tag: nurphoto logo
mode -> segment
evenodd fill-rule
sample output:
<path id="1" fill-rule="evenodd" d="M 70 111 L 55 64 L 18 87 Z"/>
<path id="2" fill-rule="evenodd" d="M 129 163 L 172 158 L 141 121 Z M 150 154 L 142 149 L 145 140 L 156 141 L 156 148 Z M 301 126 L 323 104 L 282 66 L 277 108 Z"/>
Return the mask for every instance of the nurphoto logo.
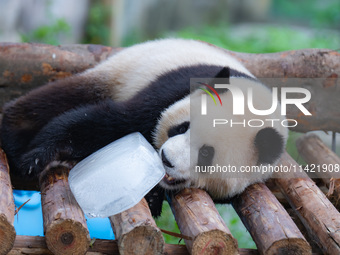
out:
<path id="1" fill-rule="evenodd" d="M 208 105 L 207 101 L 208 99 L 207 94 L 213 100 L 215 107 L 219 107 L 223 106 L 221 97 L 217 90 L 224 91 L 221 93 L 231 93 L 232 97 L 232 112 L 233 116 L 240 116 L 245 115 L 245 106 L 249 112 L 257 116 L 268 116 L 272 114 L 280 107 L 280 114 L 284 116 L 287 114 L 287 106 L 290 105 L 297 108 L 303 115 L 308 116 L 312 115 L 310 111 L 303 105 L 311 100 L 311 94 L 308 89 L 299 87 L 271 87 L 271 106 L 266 109 L 257 109 L 254 105 L 254 87 L 248 87 L 246 92 L 236 85 L 228 84 L 217 84 L 209 85 L 204 82 L 196 82 L 200 85 L 206 86 L 204 88 L 200 87 L 198 88 L 207 93 L 201 94 L 201 115 L 203 116 L 208 114 Z M 294 119 L 285 119 L 280 121 L 282 126 L 289 127 L 294 127 L 298 125 L 298 122 Z M 260 127 L 264 125 L 264 120 L 258 119 L 250 119 L 248 122 L 248 126 L 253 127 Z M 213 119 L 213 127 L 219 125 L 224 125 L 233 122 L 231 120 L 220 118 Z M 270 122 L 274 125 L 274 122 L 279 121 L 279 119 L 265 119 L 265 121 Z M 217 104 L 214 95 L 218 98 L 220 104 Z M 296 95 L 299 95 L 298 99 Z M 280 97 L 280 103 L 278 102 Z"/>

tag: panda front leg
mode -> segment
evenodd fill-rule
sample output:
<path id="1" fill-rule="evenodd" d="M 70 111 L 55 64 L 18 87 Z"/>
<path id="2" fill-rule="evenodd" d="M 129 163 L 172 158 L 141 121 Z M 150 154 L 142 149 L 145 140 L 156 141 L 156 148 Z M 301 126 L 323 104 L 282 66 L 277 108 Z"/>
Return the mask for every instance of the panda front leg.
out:
<path id="1" fill-rule="evenodd" d="M 121 137 L 138 129 L 133 123 L 129 115 L 130 111 L 126 110 L 122 104 L 115 103 L 111 100 L 107 100 L 101 103 L 82 107 L 66 112 L 50 121 L 35 137 L 30 144 L 27 151 L 22 156 L 17 163 L 21 171 L 24 176 L 30 178 L 38 176 L 45 168 L 50 163 L 56 161 L 77 162 L 89 155 L 100 148 Z"/>

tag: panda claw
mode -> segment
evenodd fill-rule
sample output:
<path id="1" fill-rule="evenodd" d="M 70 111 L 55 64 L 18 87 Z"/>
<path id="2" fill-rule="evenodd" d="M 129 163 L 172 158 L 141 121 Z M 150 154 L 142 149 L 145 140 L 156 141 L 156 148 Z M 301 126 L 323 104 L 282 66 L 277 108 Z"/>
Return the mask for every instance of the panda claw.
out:
<path id="1" fill-rule="evenodd" d="M 31 165 L 28 171 L 28 175 L 31 175 L 33 168 Z"/>

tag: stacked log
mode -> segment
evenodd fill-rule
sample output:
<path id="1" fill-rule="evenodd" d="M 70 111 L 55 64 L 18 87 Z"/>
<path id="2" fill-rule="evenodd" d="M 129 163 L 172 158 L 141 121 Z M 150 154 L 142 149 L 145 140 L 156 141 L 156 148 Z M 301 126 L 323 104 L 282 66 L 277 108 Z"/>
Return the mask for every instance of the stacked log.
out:
<path id="1" fill-rule="evenodd" d="M 121 255 L 146 254 L 152 254 L 159 255 L 163 254 L 163 251 L 165 243 L 161 232 L 158 228 L 152 216 L 146 200 L 143 198 L 137 205 L 123 212 L 110 217 L 110 219 L 115 236 L 118 241 L 119 252 Z"/>
<path id="2" fill-rule="evenodd" d="M 60 165 L 56 165 L 55 167 L 51 167 L 47 172 L 42 175 L 40 179 L 41 195 L 41 200 L 43 215 L 44 231 L 48 248 L 53 254 L 67 255 L 76 254 L 84 254 L 89 247 L 90 239 L 85 217 L 82 210 L 76 201 L 70 189 L 68 182 L 68 174 L 70 169 L 66 166 Z"/>
<path id="3" fill-rule="evenodd" d="M 291 206 L 295 211 L 301 221 L 307 230 L 310 236 L 318 245 L 325 254 L 333 255 L 334 254 L 340 254 L 340 214 L 337 210 L 324 194 L 310 178 L 303 172 L 299 172 L 298 177 L 296 177 L 296 173 L 292 172 L 289 176 L 288 174 L 283 178 L 277 178 L 275 181 Z M 286 153 L 281 158 L 279 164 L 296 169 L 300 169 L 298 164 Z"/>
<path id="4" fill-rule="evenodd" d="M 250 185 L 241 195 L 233 199 L 233 205 L 236 211 L 239 215 L 242 221 L 250 233 L 259 250 L 260 254 L 272 255 L 299 254 L 311 254 L 311 248 L 289 215 L 280 203 L 270 191 L 265 184 L 261 183 Z"/>
<path id="5" fill-rule="evenodd" d="M 191 254 L 199 254 L 203 255 L 214 254 L 238 254 L 237 241 L 232 235 L 219 214 L 210 196 L 203 190 L 190 188 L 192 189 L 185 189 L 174 195 L 168 193 L 168 200 L 177 223 L 180 230 L 183 235 L 188 237 L 185 241 L 187 247 Z"/>
<path id="6" fill-rule="evenodd" d="M 324 144 L 318 136 L 314 134 L 309 134 L 301 137 L 297 140 L 297 148 L 299 152 L 302 157 L 308 164 L 313 164 L 308 166 L 312 171 L 312 166 L 313 166 L 313 172 L 315 171 L 316 176 L 320 178 L 329 190 L 327 196 L 331 200 L 338 210 L 340 209 L 340 173 L 339 169 L 340 163 L 340 158 Z M 336 166 L 338 169 L 337 171 Z"/>

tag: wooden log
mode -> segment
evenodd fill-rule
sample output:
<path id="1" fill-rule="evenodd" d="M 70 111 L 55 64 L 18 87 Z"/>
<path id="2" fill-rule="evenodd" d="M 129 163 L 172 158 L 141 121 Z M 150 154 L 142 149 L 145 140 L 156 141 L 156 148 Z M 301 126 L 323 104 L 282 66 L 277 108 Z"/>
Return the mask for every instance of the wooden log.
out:
<path id="1" fill-rule="evenodd" d="M 114 48 L 96 45 L 72 45 L 56 46 L 43 44 L 29 43 L 0 43 L 0 104 L 2 105 L 4 102 L 17 97 L 36 87 L 40 86 L 46 83 L 57 79 L 64 78 L 83 71 L 94 66 L 119 50 Z"/>
<path id="2" fill-rule="evenodd" d="M 43 210 L 44 231 L 47 245 L 50 251 L 55 254 L 65 255 L 68 254 L 84 254 L 88 249 L 90 242 L 89 233 L 87 228 L 85 216 L 76 201 L 69 187 L 68 180 L 69 166 L 57 165 L 55 167 L 51 167 L 47 172 L 42 174 L 40 178 L 42 212 Z"/>
<path id="3" fill-rule="evenodd" d="M 9 173 L 9 168 L 6 156 L 3 150 L 0 149 L 0 254 L 6 254 L 10 251 L 13 246 L 15 239 L 16 233 L 13 225 L 14 221 L 14 214 L 15 210 L 13 196 L 12 188 Z"/>
<path id="4" fill-rule="evenodd" d="M 291 218 L 264 183 L 261 183 L 250 185 L 242 194 L 232 199 L 232 204 L 244 224 L 250 233 L 259 250 L 260 254 L 270 255 L 303 254 L 311 254 L 311 248 Z"/>
<path id="5" fill-rule="evenodd" d="M 191 254 L 199 254 L 203 255 L 208 254 L 238 254 L 237 245 L 237 241 L 232 235 L 219 214 L 211 198 L 205 191 L 198 189 L 185 189 L 174 195 L 168 194 L 168 200 L 179 228 L 182 234 L 191 238 L 191 240 L 185 240 L 186 246 Z"/>
<path id="6" fill-rule="evenodd" d="M 294 178 L 295 174 L 293 170 L 290 174 L 285 174 L 284 178 L 279 178 L 275 179 L 276 183 L 279 187 L 292 207 L 296 212 L 301 221 L 306 228 L 310 236 L 318 245 L 325 254 L 333 255 L 334 254 L 340 254 L 340 214 L 334 206 L 312 180 L 303 172 L 298 172 L 298 178 Z M 299 168 L 298 164 L 285 152 L 278 163 L 289 168 L 298 170 Z"/>
<path id="7" fill-rule="evenodd" d="M 13 249 L 7 255 L 21 255 L 25 254 L 36 255 L 52 255 L 53 253 L 48 250 L 45 240 L 45 237 L 37 236 L 22 236 L 20 235 L 16 237 Z M 86 254 L 89 255 L 103 255 L 108 254 L 119 255 L 117 240 L 106 240 L 96 239 Z M 190 255 L 185 245 L 165 244 L 164 255 Z M 253 249 L 242 249 L 243 248 L 239 249 L 239 255 L 259 255 L 258 251 Z"/>
<path id="8" fill-rule="evenodd" d="M 165 242 L 161 232 L 157 226 L 152 216 L 146 200 L 143 198 L 137 205 L 121 213 L 109 217 L 110 219 L 115 236 L 118 242 L 119 251 L 121 255 L 146 254 L 163 254 L 164 246 Z"/>
<path id="9" fill-rule="evenodd" d="M 78 44 L 57 46 L 34 43 L 0 43 L 0 85 L 3 87 L 23 85 L 30 87 L 39 86 L 51 80 L 66 77 L 85 70 L 101 62 L 123 49 L 97 45 L 84 45 Z M 267 78 L 273 77 L 278 78 L 296 77 L 325 78 L 332 77 L 337 78 L 340 71 L 340 66 L 339 62 L 340 54 L 339 52 L 327 49 L 304 49 L 273 53 L 258 54 L 235 52 L 227 50 L 224 51 L 236 58 L 246 66 L 256 77 Z"/>
<path id="10" fill-rule="evenodd" d="M 294 82 L 286 78 L 297 78 L 306 77 L 313 78 L 307 85 L 312 95 L 318 95 L 305 104 L 308 110 L 312 112 L 312 116 L 304 116 L 296 107 L 288 105 L 287 112 L 287 118 L 295 119 L 300 123 L 293 130 L 304 132 L 315 130 L 326 130 L 340 132 L 340 120 L 337 113 L 340 106 L 339 90 L 340 52 L 324 49 L 304 49 L 284 52 L 265 54 L 254 54 L 226 51 L 241 61 L 256 77 L 265 78 L 275 78 L 272 82 L 268 79 L 263 82 L 269 86 L 297 86 Z M 119 51 L 122 48 L 113 48 L 97 45 L 84 45 L 56 46 L 37 44 L 0 43 L 0 107 L 9 100 L 15 98 L 33 88 L 42 85 L 51 80 L 67 77 L 91 67 Z M 303 84 L 298 84 L 299 86 L 306 86 Z M 323 78 L 317 80 L 315 78 Z"/>
<path id="11" fill-rule="evenodd" d="M 324 183 L 329 189 L 327 196 L 332 202 L 339 211 L 340 208 L 340 171 L 335 172 L 331 172 L 330 170 L 335 170 L 334 167 L 337 166 L 339 170 L 340 162 L 340 158 L 324 144 L 318 136 L 314 134 L 310 134 L 300 137 L 297 141 L 297 148 L 300 154 L 305 161 L 309 164 L 314 164 L 316 167 L 316 174 Z M 318 166 L 321 166 L 321 170 L 323 170 L 323 166 L 327 168 L 324 168 L 330 171 L 323 172 L 318 172 Z"/>

